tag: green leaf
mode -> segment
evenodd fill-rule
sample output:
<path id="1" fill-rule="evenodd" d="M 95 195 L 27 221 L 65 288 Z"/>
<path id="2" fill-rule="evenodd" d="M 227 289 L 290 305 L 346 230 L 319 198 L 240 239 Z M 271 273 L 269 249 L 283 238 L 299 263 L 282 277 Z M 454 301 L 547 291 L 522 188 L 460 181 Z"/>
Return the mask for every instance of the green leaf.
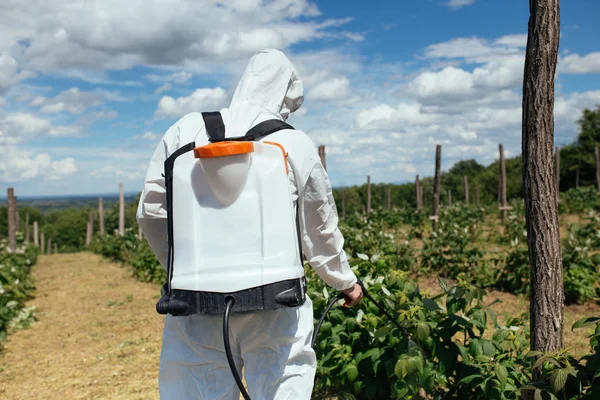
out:
<path id="1" fill-rule="evenodd" d="M 569 373 L 568 369 L 564 368 L 565 369 L 557 369 L 552 372 L 550 379 L 554 393 L 557 393 L 562 390 L 566 383 Z"/>
<path id="2" fill-rule="evenodd" d="M 572 332 L 575 329 L 596 325 L 597 322 L 600 321 L 600 317 L 589 317 L 577 321 L 573 324 L 572 328 Z"/>
<path id="3" fill-rule="evenodd" d="M 375 338 L 380 338 L 386 336 L 391 330 L 391 328 L 389 326 L 385 326 L 375 331 L 374 336 L 375 334 Z"/>
<path id="4" fill-rule="evenodd" d="M 497 364 L 495 367 L 495 374 L 498 379 L 502 385 L 502 387 L 506 386 L 507 382 L 508 374 L 507 370 L 505 366 L 501 364 Z"/>
<path id="5" fill-rule="evenodd" d="M 540 388 L 536 388 L 535 390 L 534 399 L 537 400 L 543 400 L 542 396 L 542 392 Z"/>
<path id="6" fill-rule="evenodd" d="M 408 368 L 408 359 L 405 357 L 401 357 L 396 363 L 394 371 L 396 375 L 399 379 L 403 379 L 406 376 Z"/>
<path id="7" fill-rule="evenodd" d="M 351 364 L 349 365 L 348 365 L 346 373 L 350 382 L 352 382 L 357 378 L 358 374 L 358 369 L 355 365 Z"/>
<path id="8" fill-rule="evenodd" d="M 486 340 L 482 342 L 482 349 L 484 354 L 490 357 L 491 357 L 496 353 L 496 349 L 494 345 L 490 342 Z"/>
<path id="9" fill-rule="evenodd" d="M 443 291 L 447 293 L 450 289 L 450 287 L 447 281 L 441 277 L 438 277 L 438 281 L 439 285 L 442 289 Z"/>
<path id="10" fill-rule="evenodd" d="M 423 300 L 423 304 L 426 309 L 430 311 L 444 310 L 436 303 L 436 302 L 428 298 L 427 298 Z"/>
<path id="11" fill-rule="evenodd" d="M 429 325 L 425 322 L 419 322 L 417 325 L 417 338 L 422 341 L 424 341 L 429 337 L 430 333 L 430 329 Z"/>
<path id="12" fill-rule="evenodd" d="M 477 374 L 476 374 L 465 377 L 458 382 L 464 384 L 468 384 L 471 383 L 474 379 L 481 378 L 481 375 Z"/>

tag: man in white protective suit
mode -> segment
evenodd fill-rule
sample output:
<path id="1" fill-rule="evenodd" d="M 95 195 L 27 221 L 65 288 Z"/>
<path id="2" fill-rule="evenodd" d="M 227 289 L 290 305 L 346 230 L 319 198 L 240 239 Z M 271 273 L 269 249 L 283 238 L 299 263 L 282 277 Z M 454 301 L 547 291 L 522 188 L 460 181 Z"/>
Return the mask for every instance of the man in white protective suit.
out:
<path id="1" fill-rule="evenodd" d="M 308 295 L 302 306 L 231 315 L 232 351 L 238 371 L 243 371 L 249 394 L 253 400 L 270 399 L 309 400 L 313 389 L 317 358 L 310 344 L 313 331 L 313 314 L 312 303 Z M 361 301 L 363 294 L 356 277 L 350 268 L 343 247 L 344 239 L 338 228 L 338 217 L 328 176 L 320 161 L 317 149 L 309 137 L 300 130 L 284 129 L 269 135 L 265 140 L 279 143 L 287 150 L 290 164 L 289 182 L 295 207 L 299 207 L 299 229 L 304 257 L 323 281 L 331 287 L 346 294 L 350 307 Z M 240 393 L 228 364 L 223 344 L 221 316 L 196 314 L 187 316 L 165 316 L 159 372 L 159 388 L 161 399 L 172 400 L 196 399 L 213 400 L 220 399 L 239 400 Z M 267 48 L 253 55 L 236 89 L 229 107 L 220 110 L 226 130 L 226 137 L 241 136 L 257 124 L 270 119 L 285 120 L 303 104 L 303 84 L 292 63 L 281 51 Z M 163 164 L 166 158 L 180 147 L 193 141 L 199 146 L 209 143 L 200 109 L 183 117 L 167 130 L 155 150 L 148 167 L 137 213 L 137 220 L 155 255 L 165 269 L 167 264 L 167 215 Z"/>

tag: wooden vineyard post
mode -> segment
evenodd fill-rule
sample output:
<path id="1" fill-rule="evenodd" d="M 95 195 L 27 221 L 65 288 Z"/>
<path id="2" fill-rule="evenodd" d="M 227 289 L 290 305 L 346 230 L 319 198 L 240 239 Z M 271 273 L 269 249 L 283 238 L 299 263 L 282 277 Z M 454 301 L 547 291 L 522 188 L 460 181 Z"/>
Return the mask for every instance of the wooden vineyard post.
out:
<path id="1" fill-rule="evenodd" d="M 34 245 L 35 247 L 39 247 L 39 236 L 38 221 L 34 221 L 33 224 L 33 235 Z"/>
<path id="2" fill-rule="evenodd" d="M 421 197 L 419 175 L 416 175 L 415 183 L 416 201 L 417 210 L 421 210 L 422 206 L 421 201 Z"/>
<path id="3" fill-rule="evenodd" d="M 600 194 L 600 149 L 597 145 L 595 148 L 596 173 L 596 176 L 597 186 L 599 194 Z"/>
<path id="4" fill-rule="evenodd" d="M 580 179 L 580 170 L 579 166 L 576 170 L 576 188 L 579 188 L 580 184 L 579 185 Z"/>
<path id="5" fill-rule="evenodd" d="M 559 44 L 560 24 L 559 0 L 530 0 L 530 14 L 524 71 L 522 103 L 523 116 L 522 129 L 523 191 L 525 207 L 530 268 L 531 299 L 530 304 L 530 338 L 532 350 L 544 352 L 557 352 L 564 347 L 564 295 L 561 247 L 559 229 L 559 217 L 556 174 L 560 171 L 553 171 L 554 119 L 554 86 Z M 533 380 L 538 379 L 542 368 L 536 368 L 533 372 Z"/>
<path id="6" fill-rule="evenodd" d="M 419 195 L 420 209 L 424 208 L 423 207 L 423 197 L 424 199 L 423 192 L 423 186 L 420 182 L 419 184 Z"/>
<path id="7" fill-rule="evenodd" d="M 17 197 L 13 195 L 13 215 L 15 226 L 15 232 L 19 232 L 20 230 L 20 219 L 18 210 L 18 206 Z"/>
<path id="8" fill-rule="evenodd" d="M 361 205 L 362 213 L 363 215 L 366 214 L 366 208 L 364 204 Z"/>
<path id="9" fill-rule="evenodd" d="M 45 237 L 44 232 L 41 232 L 40 237 L 40 244 L 41 246 L 40 251 L 41 249 L 41 254 L 44 254 L 45 250 Z"/>
<path id="10" fill-rule="evenodd" d="M 436 223 L 438 220 L 438 210 L 440 194 L 440 182 L 441 178 L 440 174 L 441 164 L 441 145 L 436 145 L 435 167 L 434 188 L 434 192 L 432 216 L 430 216 L 432 223 L 433 229 L 435 229 Z"/>
<path id="11" fill-rule="evenodd" d="M 449 189 L 447 192 L 448 200 L 448 206 L 451 207 L 452 207 L 452 193 Z"/>
<path id="12" fill-rule="evenodd" d="M 26 213 L 25 218 L 25 235 L 24 239 L 26 243 L 29 243 L 30 241 L 30 232 L 29 217 L 29 213 Z"/>
<path id="13" fill-rule="evenodd" d="M 366 211 L 367 215 L 369 215 L 371 211 L 371 185 L 370 176 L 367 176 L 367 206 Z"/>
<path id="14" fill-rule="evenodd" d="M 51 254 L 52 240 L 50 239 L 48 239 L 46 250 L 46 254 L 49 255 Z"/>
<path id="15" fill-rule="evenodd" d="M 102 236 L 104 235 L 104 215 L 103 204 L 103 200 L 100 196 L 98 199 L 98 209 L 99 229 L 99 235 Z"/>
<path id="16" fill-rule="evenodd" d="M 89 221 L 91 228 L 91 235 L 93 238 L 94 226 L 94 216 L 93 211 L 90 210 L 89 217 Z"/>
<path id="17" fill-rule="evenodd" d="M 478 185 L 476 188 L 476 203 L 479 207 L 480 203 L 480 188 Z"/>
<path id="18" fill-rule="evenodd" d="M 13 202 L 14 194 L 14 188 L 7 188 L 7 212 L 8 228 L 9 248 L 13 253 L 16 249 L 16 228 L 14 216 L 14 200 Z"/>
<path id="19" fill-rule="evenodd" d="M 555 151 L 556 157 L 556 165 L 555 169 L 556 183 L 556 190 L 557 202 L 561 203 L 560 202 L 560 148 L 558 147 L 557 146 Z"/>
<path id="20" fill-rule="evenodd" d="M 464 181 L 465 199 L 466 205 L 469 205 L 469 192 L 468 177 L 466 176 L 464 176 Z"/>
<path id="21" fill-rule="evenodd" d="M 119 234 L 120 236 L 124 236 L 125 232 L 125 212 L 124 191 L 123 184 L 119 184 Z"/>
<path id="22" fill-rule="evenodd" d="M 54 254 L 58 254 L 58 248 L 56 243 L 54 243 Z"/>
<path id="23" fill-rule="evenodd" d="M 387 209 L 390 210 L 391 210 L 391 188 L 388 186 L 386 189 L 387 205 Z"/>
<path id="24" fill-rule="evenodd" d="M 506 182 L 506 167 L 504 155 L 504 148 L 502 144 L 499 144 L 500 164 L 500 207 L 502 223 L 505 224 L 507 219 L 507 211 L 511 208 L 507 205 Z"/>
<path id="25" fill-rule="evenodd" d="M 86 241 L 85 243 L 86 247 L 89 247 L 90 243 L 91 245 L 92 229 L 92 225 L 90 221 L 88 221 L 86 227 Z"/>
<path id="26" fill-rule="evenodd" d="M 326 163 L 326 158 L 325 147 L 324 145 L 320 145 L 318 148 L 319 158 L 320 156 L 321 163 L 324 169 L 327 170 Z"/>

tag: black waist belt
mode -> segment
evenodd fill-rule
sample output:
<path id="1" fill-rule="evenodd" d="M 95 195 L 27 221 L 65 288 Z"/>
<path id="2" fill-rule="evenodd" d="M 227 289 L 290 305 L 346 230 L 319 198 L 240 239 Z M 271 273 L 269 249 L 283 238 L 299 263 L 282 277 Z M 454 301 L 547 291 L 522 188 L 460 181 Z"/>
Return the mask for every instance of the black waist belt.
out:
<path id="1" fill-rule="evenodd" d="M 230 293 L 208 292 L 176 289 L 172 288 L 170 297 L 165 296 L 156 304 L 156 309 L 159 314 L 170 314 L 174 316 L 183 316 L 195 314 L 223 314 L 226 306 L 226 299 L 232 297 L 236 303 L 232 310 L 233 313 L 248 312 L 299 306 L 305 303 L 306 297 L 306 286 L 305 277 L 297 279 L 287 280 Z"/>

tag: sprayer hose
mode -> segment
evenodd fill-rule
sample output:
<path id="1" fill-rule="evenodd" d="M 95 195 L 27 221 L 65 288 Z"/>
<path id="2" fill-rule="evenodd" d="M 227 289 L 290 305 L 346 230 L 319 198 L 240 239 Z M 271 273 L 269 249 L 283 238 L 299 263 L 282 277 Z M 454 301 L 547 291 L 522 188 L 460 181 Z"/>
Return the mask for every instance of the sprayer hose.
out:
<path id="1" fill-rule="evenodd" d="M 228 362 L 233 375 L 236 382 L 245 400 L 251 400 L 251 399 L 244 385 L 235 365 L 231 349 L 229 337 L 229 322 L 230 312 L 234 305 L 235 301 L 233 297 L 228 297 L 226 300 L 226 306 L 224 314 L 223 323 L 223 329 L 224 345 Z"/>
<path id="2" fill-rule="evenodd" d="M 398 323 L 396 319 L 388 312 L 384 306 L 374 299 L 364 286 L 362 282 L 358 281 L 357 283 L 360 285 L 364 296 L 372 302 L 410 341 L 410 333 Z M 311 347 L 313 348 L 322 325 L 326 317 L 330 310 L 336 302 L 346 297 L 346 295 L 342 293 L 337 294 L 328 304 L 321 317 L 314 331 L 311 343 Z"/>

